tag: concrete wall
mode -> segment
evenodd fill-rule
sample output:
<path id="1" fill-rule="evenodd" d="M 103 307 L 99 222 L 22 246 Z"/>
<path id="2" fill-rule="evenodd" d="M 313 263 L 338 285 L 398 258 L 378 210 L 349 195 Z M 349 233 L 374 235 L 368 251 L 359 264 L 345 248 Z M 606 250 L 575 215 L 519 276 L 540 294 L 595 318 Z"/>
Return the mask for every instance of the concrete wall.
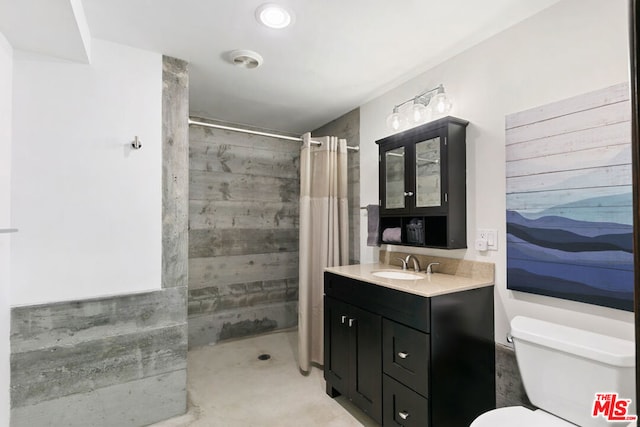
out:
<path id="1" fill-rule="evenodd" d="M 0 229 L 5 229 L 11 227 L 10 206 L 11 145 L 12 95 L 13 55 L 12 47 L 0 32 Z M 11 234 L 0 234 L 0 425 L 9 425 L 9 388 L 10 380 L 9 359 L 10 347 L 9 343 L 10 283 L 10 248 Z"/>
<path id="2" fill-rule="evenodd" d="M 187 340 L 185 312 L 186 302 L 186 289 L 183 287 L 133 295 L 32 306 L 17 307 L 12 310 L 11 405 L 11 427 L 68 426 L 141 426 L 183 413 L 186 409 L 186 358 Z"/>
<path id="3" fill-rule="evenodd" d="M 495 356 L 496 362 L 496 407 L 519 406 L 525 406 L 534 408 L 527 396 L 518 367 L 514 350 L 510 347 L 500 344 L 496 344 Z"/>
<path id="4" fill-rule="evenodd" d="M 16 53 L 14 64 L 12 179 L 12 221 L 21 231 L 13 237 L 11 256 L 12 281 L 11 294 L 12 305 L 37 304 L 160 289 L 161 249 L 161 110 L 162 76 L 161 55 L 94 39 L 92 64 L 78 64 L 33 54 Z M 132 150 L 130 144 L 136 134 L 142 139 L 143 150 Z"/>
<path id="5" fill-rule="evenodd" d="M 195 346 L 297 325 L 298 273 L 298 219 L 300 142 L 282 140 L 196 126 L 190 127 L 189 249 L 189 346 Z"/>
<path id="6" fill-rule="evenodd" d="M 11 426 L 141 426 L 184 413 L 186 409 L 187 301 L 188 177 L 188 78 L 186 63 L 172 58 L 154 61 L 155 67 L 148 77 L 160 92 L 160 98 L 149 97 L 150 110 L 161 110 L 162 126 L 158 117 L 158 140 L 149 139 L 139 152 L 132 153 L 124 143 L 120 145 L 122 163 L 131 156 L 144 155 L 147 148 L 159 165 L 151 164 L 146 172 L 155 179 L 144 186 L 131 185 L 125 192 L 136 193 L 141 202 L 154 210 L 136 220 L 161 225 L 148 249 L 153 254 L 156 242 L 162 242 L 161 251 L 153 261 L 153 270 L 157 270 L 155 291 L 88 299 L 74 293 L 75 287 L 54 275 L 47 284 L 77 297 L 70 301 L 13 307 L 11 314 Z M 106 154 L 103 165 L 98 158 L 87 156 L 88 165 L 67 165 L 66 174 L 77 179 L 97 183 L 107 178 L 99 173 L 108 170 L 115 176 L 124 170 Z M 118 72 L 106 72 L 98 58 L 98 66 L 84 66 L 83 76 L 97 79 L 96 87 L 104 77 L 107 87 L 121 77 Z M 98 256 L 108 265 L 113 257 L 113 269 L 118 270 L 119 253 L 113 254 L 96 244 L 86 250 L 94 252 L 79 261 L 86 262 L 93 256 Z M 127 87 L 128 79 L 121 79 L 122 87 L 111 87 L 115 92 L 126 92 L 131 99 L 145 96 L 146 85 Z M 137 56 L 125 47 L 95 43 L 94 56 L 101 48 L 114 49 L 108 57 L 118 57 L 117 50 L 134 62 Z M 122 277 L 122 282 L 92 289 L 99 294 L 112 293 L 114 289 L 126 290 L 127 282 L 134 274 Z M 102 219 L 101 227 L 114 231 L 122 224 L 122 218 L 116 214 Z M 110 129 L 95 128 L 93 136 L 98 140 L 110 137 Z M 85 100 L 77 93 L 74 101 L 84 104 L 94 104 L 93 92 L 87 92 Z M 117 196 L 105 191 L 102 205 L 122 202 Z M 34 169 L 30 179 L 36 183 L 47 179 L 40 170 Z M 57 256 L 66 267 L 73 264 L 68 251 Z M 145 163 L 135 163 L 142 169 L 134 174 L 145 175 Z M 120 119 L 109 116 L 114 127 L 119 127 Z M 136 260 L 134 255 L 130 260 L 131 271 L 135 270 Z M 68 132 L 73 134 L 74 121 L 68 121 Z M 69 110 L 79 107 L 71 102 L 64 108 Z M 141 62 L 148 59 L 147 53 L 140 52 Z M 86 115 L 99 114 L 104 105 Z M 159 204 L 153 203 L 155 193 L 160 195 Z M 22 150 L 24 154 L 38 155 L 35 151 Z M 97 169 L 95 176 L 90 173 L 91 165 Z M 23 188 L 12 189 L 19 195 Z M 105 68 L 117 68 L 115 62 Z M 77 64 L 64 63 L 73 69 Z M 45 97 L 42 103 L 53 102 Z M 118 248 L 127 253 L 129 248 Z"/>
<path id="7" fill-rule="evenodd" d="M 391 133 L 385 127 L 385 119 L 394 105 L 442 82 L 455 101 L 453 115 L 471 121 L 467 131 L 467 249 L 451 251 L 422 250 L 418 252 L 496 263 L 496 341 L 505 344 L 510 319 L 517 315 L 526 315 L 633 340 L 633 313 L 570 301 L 506 290 L 505 185 L 505 115 L 610 86 L 628 80 L 628 39 L 627 2 L 623 0 L 604 2 L 597 0 L 563 0 L 554 6 L 487 40 L 362 106 L 360 110 L 361 134 L 361 201 L 363 205 L 378 201 L 378 176 L 377 147 L 373 142 Z M 498 229 L 498 251 L 478 252 L 472 248 L 477 228 Z M 377 250 L 366 246 L 366 230 L 362 221 L 361 226 L 361 262 L 371 262 L 377 258 Z"/>
<path id="8" fill-rule="evenodd" d="M 360 162 L 360 157 L 359 152 L 350 150 L 348 152 L 348 191 L 349 213 L 349 264 L 356 264 L 360 262 Z M 348 146 L 360 146 L 360 110 L 357 108 L 317 129 L 312 132 L 312 136 L 335 136 L 346 139 Z"/>

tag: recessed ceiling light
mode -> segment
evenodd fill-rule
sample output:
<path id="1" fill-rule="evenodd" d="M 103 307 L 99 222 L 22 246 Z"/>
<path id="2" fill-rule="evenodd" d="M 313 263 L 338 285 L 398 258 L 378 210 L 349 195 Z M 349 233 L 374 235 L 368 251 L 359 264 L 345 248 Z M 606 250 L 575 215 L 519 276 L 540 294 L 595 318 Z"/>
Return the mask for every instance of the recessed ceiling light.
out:
<path id="1" fill-rule="evenodd" d="M 260 6 L 256 11 L 256 17 L 258 21 L 269 28 L 280 29 L 287 27 L 292 23 L 292 14 L 282 6 L 272 3 L 268 3 Z"/>

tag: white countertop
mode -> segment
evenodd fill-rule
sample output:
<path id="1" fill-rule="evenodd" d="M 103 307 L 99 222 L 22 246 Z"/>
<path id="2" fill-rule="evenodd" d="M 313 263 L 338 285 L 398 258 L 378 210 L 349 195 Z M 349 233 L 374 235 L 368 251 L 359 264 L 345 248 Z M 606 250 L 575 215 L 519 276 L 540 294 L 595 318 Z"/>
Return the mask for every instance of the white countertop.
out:
<path id="1" fill-rule="evenodd" d="M 378 271 L 394 271 L 403 272 L 401 268 L 386 264 L 377 263 L 373 264 L 361 264 L 326 268 L 325 271 L 362 281 L 409 293 L 426 297 L 432 297 L 440 295 L 494 285 L 494 281 L 486 278 L 473 278 L 455 275 L 438 273 L 427 274 L 423 272 L 417 273 L 409 269 L 405 271 L 416 274 L 422 277 L 414 280 L 392 279 L 375 276 L 371 273 Z"/>

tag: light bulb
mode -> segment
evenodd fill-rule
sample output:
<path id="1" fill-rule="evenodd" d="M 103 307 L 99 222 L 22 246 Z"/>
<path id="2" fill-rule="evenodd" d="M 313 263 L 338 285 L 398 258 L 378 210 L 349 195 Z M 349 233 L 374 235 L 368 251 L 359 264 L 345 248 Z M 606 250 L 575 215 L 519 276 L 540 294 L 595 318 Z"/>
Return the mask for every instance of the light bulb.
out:
<path id="1" fill-rule="evenodd" d="M 418 124 L 424 122 L 426 119 L 427 113 L 427 109 L 425 105 L 418 101 L 414 101 L 414 103 L 408 113 L 409 122 L 413 124 Z"/>
<path id="2" fill-rule="evenodd" d="M 452 106 L 450 101 L 444 92 L 442 92 L 435 95 L 432 100 L 430 105 L 432 105 L 434 111 L 438 114 L 445 114 L 449 112 Z"/>
<path id="3" fill-rule="evenodd" d="M 398 112 L 398 108 L 394 107 L 393 113 L 388 116 L 386 120 L 387 127 L 393 131 L 397 131 L 403 128 L 406 120 L 404 116 Z"/>

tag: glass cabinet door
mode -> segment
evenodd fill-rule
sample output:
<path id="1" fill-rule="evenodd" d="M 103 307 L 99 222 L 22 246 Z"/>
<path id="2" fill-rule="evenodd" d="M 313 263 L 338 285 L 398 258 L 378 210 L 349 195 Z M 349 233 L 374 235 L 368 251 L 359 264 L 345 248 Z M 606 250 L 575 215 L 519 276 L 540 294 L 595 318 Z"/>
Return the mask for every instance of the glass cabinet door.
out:
<path id="1" fill-rule="evenodd" d="M 384 209 L 398 209 L 405 208 L 405 147 L 399 147 L 385 152 L 385 192 Z"/>
<path id="2" fill-rule="evenodd" d="M 415 193 L 415 205 L 417 208 L 428 207 L 437 207 L 441 206 L 441 165 L 440 136 L 415 144 L 415 180 L 416 184 Z"/>

